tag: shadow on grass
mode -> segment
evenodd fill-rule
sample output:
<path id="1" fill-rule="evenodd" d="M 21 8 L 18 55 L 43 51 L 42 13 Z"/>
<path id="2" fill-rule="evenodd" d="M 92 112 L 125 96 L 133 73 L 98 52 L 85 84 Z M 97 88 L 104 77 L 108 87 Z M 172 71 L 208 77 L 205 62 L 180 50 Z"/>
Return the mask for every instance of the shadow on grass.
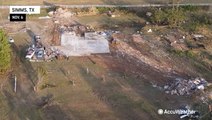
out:
<path id="1" fill-rule="evenodd" d="M 30 61 L 29 61 L 25 59 L 26 51 L 28 47 L 29 46 L 18 46 L 18 48 L 15 44 L 11 47 L 13 47 L 14 55 L 16 59 L 17 60 L 15 61 L 20 63 L 15 63 L 19 65 L 17 68 L 13 68 L 16 70 L 14 71 L 18 73 L 22 73 L 19 71 L 21 71 L 25 74 L 27 75 L 27 79 L 28 77 L 34 87 L 37 79 L 38 79 L 37 76 L 37 72 L 33 67 Z M 20 76 L 20 75 L 21 74 L 17 75 Z M 13 73 L 15 74 L 17 73 Z"/>
<path id="2" fill-rule="evenodd" d="M 71 120 L 70 115 L 66 114 L 58 104 L 54 104 L 54 96 L 51 94 L 47 94 L 47 95 L 42 97 L 38 100 L 36 102 L 37 109 L 40 109 L 43 113 L 44 114 L 43 117 L 45 120 Z"/>
<path id="3" fill-rule="evenodd" d="M 3 117 L 9 118 L 11 120 L 21 120 L 28 119 L 33 120 L 42 119 L 39 113 L 32 104 L 28 102 L 23 100 L 24 99 L 17 96 L 15 96 L 6 90 L 3 91 L 3 92 L 7 105 L 6 105 L 8 110 L 4 112 L 6 112 L 8 113 L 4 116 Z M 0 118 L 2 118 L 1 116 Z"/>
<path id="4" fill-rule="evenodd" d="M 138 59 L 134 58 L 135 57 L 129 55 L 125 55 L 125 57 L 120 56 L 116 58 L 114 53 L 112 53 L 112 57 L 101 56 L 99 57 L 106 65 L 110 73 L 96 73 L 91 70 L 89 74 L 86 72 L 86 68 L 80 65 L 77 66 L 80 71 L 81 75 L 86 82 L 91 86 L 94 94 L 95 95 L 110 108 L 119 119 L 128 120 L 156 119 L 160 120 L 167 119 L 177 119 L 179 116 L 161 116 L 157 114 L 157 109 L 159 108 L 176 109 L 180 106 L 186 104 L 190 102 L 190 100 L 184 97 L 174 96 L 167 95 L 158 89 L 152 87 L 151 82 L 154 82 L 163 85 L 169 80 L 173 80 L 177 77 L 181 77 L 177 74 L 167 73 L 156 69 L 146 64 L 141 62 L 137 64 Z M 139 96 L 139 99 L 136 99 L 130 95 L 134 95 L 135 94 Z M 130 94 L 127 92 L 131 91 Z M 95 64 L 98 65 L 98 62 Z M 109 76 L 106 74 L 110 74 Z"/>
<path id="5" fill-rule="evenodd" d="M 118 91 L 120 89 L 119 86 L 116 86 L 116 88 L 111 87 L 105 88 L 104 89 L 102 88 L 107 86 L 101 85 L 101 78 L 97 78 L 95 75 L 91 74 L 87 75 L 86 69 L 81 66 L 78 66 L 79 69 L 82 76 L 86 81 L 93 89 L 94 94 L 96 94 L 100 100 L 106 103 L 114 112 L 117 117 L 123 120 L 137 120 L 141 119 L 138 113 L 133 112 L 133 109 L 131 109 L 130 104 L 132 101 L 123 94 Z M 117 89 L 116 93 L 115 91 L 114 93 L 114 89 Z"/>
<path id="6" fill-rule="evenodd" d="M 71 119 L 68 114 L 67 114 L 62 110 L 60 106 L 56 105 L 52 105 L 48 106 L 43 109 L 44 115 L 45 113 L 44 118 L 47 120 L 71 120 Z"/>
<path id="7" fill-rule="evenodd" d="M 114 81 L 112 80 L 108 80 L 111 82 L 105 82 L 102 77 L 95 75 L 95 73 L 91 72 L 87 74 L 86 70 L 87 69 L 78 64 L 78 70 L 79 68 L 81 74 L 84 79 L 92 88 L 94 95 L 95 95 L 111 109 L 117 118 L 124 120 L 132 120 L 153 119 L 157 119 L 162 118 L 164 117 L 159 117 L 156 112 L 156 110 L 152 103 L 145 98 L 150 96 L 148 95 L 144 96 L 144 95 L 145 94 L 141 91 L 145 89 L 140 87 L 142 86 L 143 87 L 144 82 L 140 79 L 134 78 L 130 79 L 126 79 L 122 78 L 122 79 L 118 78 Z M 126 85 L 131 87 L 128 89 L 132 89 L 135 94 L 139 94 L 141 98 L 140 100 L 133 99 L 133 98 L 124 92 L 123 93 L 123 88 L 122 83 Z M 121 74 L 121 72 L 114 72 L 114 74 Z M 145 90 L 146 92 L 149 90 Z M 146 94 L 148 94 L 149 93 L 144 93 Z M 108 79 L 110 78 L 105 78 Z"/>

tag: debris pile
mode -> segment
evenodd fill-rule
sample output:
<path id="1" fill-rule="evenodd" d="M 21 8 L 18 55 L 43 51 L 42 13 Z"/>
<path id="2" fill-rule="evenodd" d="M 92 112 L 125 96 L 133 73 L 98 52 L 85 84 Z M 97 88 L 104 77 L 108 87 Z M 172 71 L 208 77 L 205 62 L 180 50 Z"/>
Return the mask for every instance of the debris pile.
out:
<path id="1" fill-rule="evenodd" d="M 29 46 L 29 48 L 25 51 L 27 52 L 25 58 L 32 62 L 45 61 L 51 61 L 52 59 L 53 58 L 57 56 L 57 53 L 55 51 L 51 50 L 50 49 L 45 47 L 41 42 L 41 39 L 39 35 L 35 35 L 31 46 Z"/>
<path id="2" fill-rule="evenodd" d="M 178 35 L 168 35 L 164 36 L 164 37 L 170 45 L 171 46 L 176 49 L 179 50 L 188 50 L 188 49 L 185 43 L 185 36 L 180 37 L 180 35 L 176 36 Z"/>
<path id="3" fill-rule="evenodd" d="M 52 12 L 52 11 L 47 14 L 52 15 L 56 15 L 57 17 L 64 18 L 69 18 L 77 14 L 75 13 L 73 13 L 67 9 L 59 8 L 54 12 Z"/>
<path id="4" fill-rule="evenodd" d="M 109 47 L 108 39 L 107 39 L 109 35 L 108 33 L 104 31 L 100 31 L 98 32 L 93 30 L 88 26 L 86 26 L 78 24 L 64 24 L 66 25 L 62 25 L 58 26 L 58 28 L 59 38 L 57 41 L 61 44 L 57 45 L 52 45 L 53 48 L 58 50 L 55 51 L 59 51 L 57 56 L 82 56 L 94 54 L 104 53 L 108 53 L 110 52 Z"/>
<path id="5" fill-rule="evenodd" d="M 208 83 L 204 78 L 196 77 L 198 78 L 186 80 L 186 79 L 177 78 L 173 83 L 169 85 L 165 85 L 164 88 L 165 92 L 168 94 L 175 95 L 173 94 L 180 95 L 189 95 L 193 93 L 198 90 L 204 90 Z"/>
<path id="6" fill-rule="evenodd" d="M 195 41 L 202 40 L 204 39 L 204 36 L 200 34 L 193 34 L 192 36 Z"/>
<path id="7" fill-rule="evenodd" d="M 77 34 L 75 35 L 82 36 L 83 36 L 85 32 L 90 31 L 92 30 L 88 29 L 90 28 L 82 25 L 74 25 L 70 24 L 72 25 L 64 25 L 60 26 L 59 30 L 61 34 L 62 33 L 69 33 L 73 32 Z"/>
<path id="8" fill-rule="evenodd" d="M 212 101 L 212 92 L 211 90 L 208 94 L 208 96 Z"/>

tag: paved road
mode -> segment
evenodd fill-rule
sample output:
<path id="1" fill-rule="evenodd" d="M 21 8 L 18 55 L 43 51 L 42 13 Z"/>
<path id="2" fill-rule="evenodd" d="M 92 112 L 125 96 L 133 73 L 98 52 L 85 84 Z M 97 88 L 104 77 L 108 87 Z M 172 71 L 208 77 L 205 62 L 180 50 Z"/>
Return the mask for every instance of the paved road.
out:
<path id="1" fill-rule="evenodd" d="M 177 5 L 182 6 L 190 5 L 197 6 L 212 6 L 212 3 L 203 3 L 201 4 L 146 4 L 132 5 L 57 5 L 60 6 L 70 8 L 80 7 L 78 8 L 83 7 L 157 7 L 170 6 L 174 6 L 172 5 L 177 6 Z"/>
<path id="2" fill-rule="evenodd" d="M 66 5 L 56 4 L 56 6 L 59 6 L 69 8 L 78 8 L 93 7 L 157 7 L 170 6 L 174 6 L 172 5 L 177 6 L 177 5 L 182 6 L 190 5 L 197 6 L 212 6 L 212 3 L 193 3 L 191 4 L 147 4 L 131 5 Z M 8 5 L 4 6 L 6 5 L 2 6 L 0 6 L 0 9 L 9 8 L 9 7 Z M 41 5 L 41 8 L 46 8 L 51 7 L 50 5 L 48 6 Z"/>

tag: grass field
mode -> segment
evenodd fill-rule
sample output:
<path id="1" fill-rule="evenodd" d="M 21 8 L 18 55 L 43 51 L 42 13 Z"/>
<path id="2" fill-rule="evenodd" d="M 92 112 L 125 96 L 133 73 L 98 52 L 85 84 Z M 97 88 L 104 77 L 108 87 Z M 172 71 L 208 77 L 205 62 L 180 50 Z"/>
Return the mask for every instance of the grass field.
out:
<path id="1" fill-rule="evenodd" d="M 24 59 L 26 45 L 28 46 L 30 39 L 26 33 L 20 33 L 14 36 L 15 41 L 14 52 L 13 74 L 16 74 L 18 79 L 18 86 L 16 95 L 13 91 L 13 79 L 7 79 L 1 88 L 0 101 L 0 108 L 1 119 L 10 120 L 29 120 L 72 120 L 118 120 L 145 120 L 156 119 L 158 120 L 171 119 L 175 120 L 175 116 L 161 116 L 157 114 L 157 108 L 175 108 L 179 102 L 182 103 L 182 101 L 186 102 L 186 98 L 174 96 L 164 95 L 164 93 L 152 87 L 150 83 L 144 78 L 138 78 L 131 74 L 126 73 L 121 69 L 122 63 L 116 63 L 117 61 L 111 57 L 103 56 L 90 58 L 96 62 L 96 64 L 92 63 L 87 57 L 74 57 L 67 60 L 56 61 L 45 63 L 30 63 Z M 33 92 L 33 85 L 37 80 L 37 69 L 40 65 L 47 70 L 47 75 L 38 86 L 38 92 Z M 39 101 L 49 96 L 51 100 L 46 106 L 40 106 Z M 42 87 L 48 85 L 51 87 Z M 86 72 L 88 68 L 90 72 Z"/>
<path id="2" fill-rule="evenodd" d="M 121 15 L 118 17 L 113 18 L 106 15 L 102 15 L 88 16 L 77 17 L 79 22 L 79 23 L 92 26 L 94 28 L 110 29 L 119 30 L 117 31 L 122 31 L 123 33 L 127 33 L 127 34 L 131 33 L 135 33 L 135 32 L 140 30 L 142 26 L 143 25 L 145 24 L 145 20 L 144 19 L 139 17 L 132 14 L 129 14 L 125 15 Z"/>
<path id="3" fill-rule="evenodd" d="M 153 3 L 151 4 L 156 3 L 154 4 L 161 3 L 167 3 L 171 0 L 47 0 L 47 2 L 61 4 L 86 4 L 84 5 L 91 4 L 130 4 L 128 5 L 132 4 L 136 4 L 134 5 L 140 4 L 144 4 Z M 5 5 L 42 5 L 44 0 L 32 0 L 34 1 L 28 0 L 0 0 L 0 4 Z M 212 3 L 212 1 L 210 0 L 186 0 L 181 3 Z"/>
<path id="4" fill-rule="evenodd" d="M 133 61 L 128 62 L 118 55 L 113 52 L 109 55 L 101 55 L 91 56 L 89 60 L 87 57 L 70 57 L 69 60 L 55 60 L 51 62 L 40 62 L 36 63 L 30 62 L 24 59 L 27 47 L 32 42 L 30 37 L 25 31 L 11 35 L 15 40 L 14 46 L 12 44 L 13 54 L 12 74 L 16 74 L 18 79 L 17 93 L 13 93 L 14 81 L 11 77 L 0 77 L 0 120 L 101 120 L 179 120 L 179 116 L 171 115 L 158 115 L 157 111 L 159 108 L 166 109 L 178 109 L 181 105 L 192 104 L 195 102 L 191 97 L 177 96 L 173 96 L 164 93 L 164 91 L 152 87 L 151 82 L 159 83 L 172 79 L 165 73 L 156 70 L 152 67 L 145 64 L 137 64 Z M 131 24 L 137 23 L 141 24 L 145 23 L 144 19 L 132 14 L 128 14 L 113 18 L 106 15 L 86 16 L 76 17 L 77 21 L 82 24 L 101 26 L 107 25 L 106 27 L 110 28 L 117 24 L 121 31 L 128 33 L 129 31 L 134 32 L 137 30 L 136 25 L 131 27 Z M 37 34 L 37 31 L 42 31 L 42 27 L 47 24 L 41 20 L 36 20 L 36 16 L 31 16 L 32 20 L 22 24 L 24 24 Z M 33 88 L 38 79 L 38 73 L 37 68 L 42 66 L 47 72 L 47 74 L 41 82 L 37 85 L 38 90 L 35 92 Z M 11 23 L 13 30 L 21 24 Z M 2 16 L 6 19 L 8 13 L 7 9 Z M 42 15 L 46 15 L 46 11 L 42 9 Z M 179 59 L 176 59 L 177 63 L 183 65 Z M 37 4 L 38 0 L 34 2 L 30 2 L 30 4 Z M 186 67 L 190 62 L 184 61 Z M 137 76 L 135 72 L 139 72 L 140 76 Z M 143 51 L 145 51 L 145 47 L 141 46 Z M 59 0 L 56 2 L 60 2 L 63 0 Z M 49 102 L 45 103 L 46 99 Z M 211 78 L 211 73 L 209 77 Z"/>

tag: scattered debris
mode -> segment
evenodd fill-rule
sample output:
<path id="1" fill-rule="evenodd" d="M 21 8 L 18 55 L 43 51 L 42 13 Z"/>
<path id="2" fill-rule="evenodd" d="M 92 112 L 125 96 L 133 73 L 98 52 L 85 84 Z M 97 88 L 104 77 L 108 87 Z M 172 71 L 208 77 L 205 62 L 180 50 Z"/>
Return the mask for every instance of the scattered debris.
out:
<path id="1" fill-rule="evenodd" d="M 14 39 L 11 37 L 9 37 L 8 40 L 9 43 L 14 43 Z"/>
<path id="2" fill-rule="evenodd" d="M 212 92 L 211 90 L 208 94 L 208 98 L 212 100 Z"/>
<path id="3" fill-rule="evenodd" d="M 204 36 L 200 34 L 194 34 L 192 35 L 194 40 L 196 41 L 197 40 L 203 40 L 204 38 Z"/>
<path id="4" fill-rule="evenodd" d="M 208 83 L 205 79 L 197 77 L 198 78 L 193 79 L 185 80 L 187 79 L 176 78 L 176 79 L 173 83 L 169 85 L 165 85 L 164 88 L 164 89 L 166 93 L 170 93 L 172 95 L 176 94 L 177 95 L 189 95 L 193 93 L 198 90 L 204 90 Z"/>
<path id="5" fill-rule="evenodd" d="M 54 34 L 51 45 L 49 47 L 48 45 L 44 46 L 42 43 L 41 38 L 39 35 L 34 35 L 34 39 L 32 41 L 32 45 L 27 49 L 27 53 L 25 58 L 30 60 L 31 61 L 50 61 L 54 58 L 58 59 L 67 58 L 67 60 L 69 56 L 84 56 L 92 54 L 106 53 L 110 53 L 108 40 L 111 36 L 112 33 L 117 33 L 114 31 L 104 31 L 96 32 L 92 30 L 88 27 L 81 25 L 75 25 L 69 24 L 71 25 L 61 25 L 55 26 L 54 30 Z M 119 33 L 119 31 L 116 32 Z"/>
<path id="6" fill-rule="evenodd" d="M 151 18 L 152 14 L 151 12 L 147 12 L 146 14 L 149 18 L 150 16 Z"/>
<path id="7" fill-rule="evenodd" d="M 32 60 L 32 56 L 33 57 L 35 53 L 35 49 L 30 47 L 29 49 L 28 47 L 27 53 L 25 58 L 30 60 L 31 58 Z"/>
<path id="8" fill-rule="evenodd" d="M 184 111 L 182 112 L 184 113 L 180 114 L 180 119 L 186 119 L 184 118 L 191 119 L 199 119 L 200 117 L 200 113 L 199 112 L 195 110 L 191 110 L 191 107 L 187 105 L 184 107 L 180 109 Z"/>
<path id="9" fill-rule="evenodd" d="M 151 22 L 146 22 L 146 25 L 149 25 L 150 23 Z"/>
<path id="10" fill-rule="evenodd" d="M 111 15 L 112 18 L 115 18 L 117 16 L 115 15 Z"/>
<path id="11" fill-rule="evenodd" d="M 56 16 L 62 18 L 68 18 L 73 16 L 77 14 L 75 13 L 73 13 L 67 9 L 59 8 L 54 12 L 55 17 Z M 49 13 L 51 16 L 52 13 L 53 12 Z"/>
<path id="12" fill-rule="evenodd" d="M 166 41 L 167 39 L 167 41 L 170 45 L 171 46 L 175 49 L 178 50 L 188 50 L 188 49 L 185 43 L 185 36 L 179 37 L 181 36 L 177 35 L 179 36 L 175 35 L 168 34 L 170 35 L 165 35 L 164 37 Z"/>
<path id="13" fill-rule="evenodd" d="M 56 13 L 54 11 L 50 11 L 48 14 L 50 16 L 52 16 Z"/>
<path id="14" fill-rule="evenodd" d="M 39 19 L 50 19 L 52 17 L 46 16 L 42 17 L 37 18 Z"/>
<path id="15" fill-rule="evenodd" d="M 146 32 L 151 33 L 152 33 L 152 29 L 150 29 Z"/>

